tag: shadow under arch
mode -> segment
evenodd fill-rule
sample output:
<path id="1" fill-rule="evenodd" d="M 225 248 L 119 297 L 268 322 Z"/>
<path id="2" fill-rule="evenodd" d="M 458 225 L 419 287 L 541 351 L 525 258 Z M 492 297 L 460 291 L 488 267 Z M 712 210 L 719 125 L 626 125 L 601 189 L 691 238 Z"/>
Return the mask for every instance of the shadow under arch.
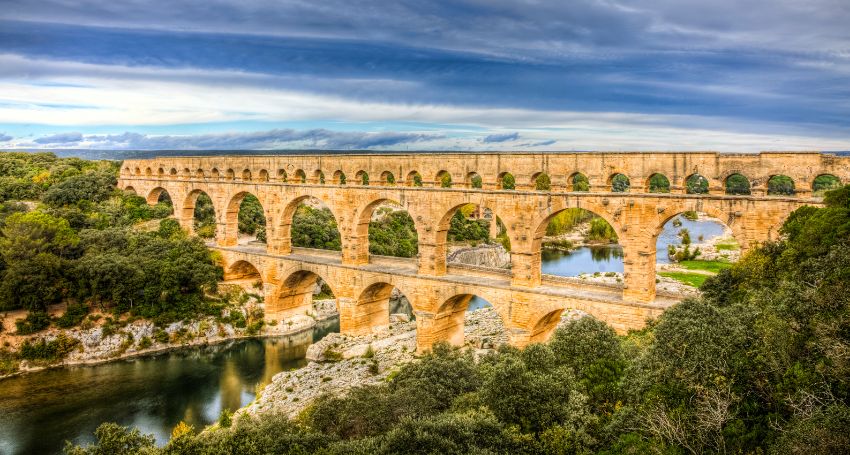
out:
<path id="1" fill-rule="evenodd" d="M 434 341 L 445 341 L 454 346 L 463 346 L 466 340 L 464 331 L 468 312 L 487 307 L 492 307 L 504 331 L 504 321 L 501 314 L 495 310 L 495 305 L 476 294 L 466 293 L 461 293 L 448 298 L 439 305 L 434 315 L 432 336 Z"/>
<path id="2" fill-rule="evenodd" d="M 240 281 L 249 280 L 262 283 L 264 281 L 260 268 L 256 266 L 249 261 L 245 260 L 239 260 L 235 261 L 224 269 L 224 281 Z"/>
<path id="3" fill-rule="evenodd" d="M 544 314 L 535 324 L 530 330 L 529 335 L 528 343 L 543 343 L 548 341 L 560 323 L 562 314 L 567 310 L 562 308 L 563 309 L 556 309 Z"/>
<path id="4" fill-rule="evenodd" d="M 138 193 L 136 189 L 131 185 L 127 185 L 124 189 L 125 192 L 131 192 L 134 194 L 138 195 Z"/>
<path id="5" fill-rule="evenodd" d="M 418 252 L 418 239 L 423 233 L 422 228 L 416 220 L 417 217 L 415 213 L 411 212 L 409 207 L 405 207 L 395 200 L 387 198 L 378 198 L 369 202 L 358 211 L 355 218 L 354 233 L 355 240 L 351 246 L 354 256 L 358 262 L 364 263 L 368 263 L 373 247 L 370 242 L 370 229 L 372 225 L 376 210 L 382 207 L 391 207 L 390 212 L 385 216 L 397 216 L 402 224 L 406 221 L 402 215 L 394 215 L 394 213 L 404 212 L 409 220 L 413 225 L 416 236 L 414 240 L 414 249 L 413 254 L 406 255 L 396 254 L 384 254 L 386 255 L 400 257 L 415 257 Z"/>
<path id="6" fill-rule="evenodd" d="M 265 311 L 266 320 L 280 320 L 299 315 L 310 315 L 314 313 L 313 306 L 313 296 L 320 279 L 328 288 L 332 297 L 336 302 L 337 311 L 339 311 L 339 304 L 333 289 L 333 285 L 312 271 L 302 269 L 292 272 L 278 285 L 278 289 L 271 299 L 267 299 Z"/>
<path id="7" fill-rule="evenodd" d="M 405 292 L 396 286 L 387 282 L 379 281 L 366 286 L 360 293 L 356 301 L 352 321 L 354 332 L 364 333 L 369 331 L 373 332 L 389 326 L 391 322 L 391 315 L 401 312 L 407 315 L 410 321 L 415 319 L 414 312 Z M 398 289 L 398 299 L 402 302 L 397 304 L 397 308 L 393 308 L 394 290 Z"/>

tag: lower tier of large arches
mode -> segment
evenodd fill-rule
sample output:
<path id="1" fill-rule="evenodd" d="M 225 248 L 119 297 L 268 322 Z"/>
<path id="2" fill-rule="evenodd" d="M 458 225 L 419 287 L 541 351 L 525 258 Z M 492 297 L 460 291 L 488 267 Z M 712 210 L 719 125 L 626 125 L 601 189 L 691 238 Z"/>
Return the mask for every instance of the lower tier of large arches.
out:
<path id="1" fill-rule="evenodd" d="M 445 341 L 459 346 L 464 343 L 464 317 L 472 299 L 477 297 L 490 303 L 498 314 L 512 344 L 521 347 L 533 342 L 544 342 L 552 334 L 565 310 L 580 310 L 606 322 L 620 333 L 642 328 L 647 320 L 658 316 L 667 307 L 677 302 L 676 298 L 664 298 L 650 304 L 624 302 L 619 291 L 566 282 L 531 288 L 513 287 L 508 279 L 484 274 L 472 277 L 463 275 L 425 276 L 417 274 L 416 268 L 400 262 L 377 266 L 373 264 L 355 266 L 341 263 L 338 257 L 297 255 L 279 256 L 247 251 L 236 248 L 219 247 L 226 278 L 256 280 L 262 289 L 265 305 L 266 318 L 276 320 L 309 311 L 315 283 L 320 278 L 335 298 L 342 333 L 354 335 L 367 334 L 388 324 L 390 312 L 388 302 L 391 292 L 396 288 L 409 301 L 416 324 L 418 351 L 428 351 L 435 342 Z"/>

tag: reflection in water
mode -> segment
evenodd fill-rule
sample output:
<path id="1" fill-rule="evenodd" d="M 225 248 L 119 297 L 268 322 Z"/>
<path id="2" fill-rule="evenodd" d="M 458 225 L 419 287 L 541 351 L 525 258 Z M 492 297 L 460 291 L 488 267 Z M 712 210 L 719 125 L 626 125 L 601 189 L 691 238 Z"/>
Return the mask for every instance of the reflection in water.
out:
<path id="1" fill-rule="evenodd" d="M 577 276 L 583 273 L 589 274 L 611 272 L 623 273 L 623 255 L 622 248 L 618 245 L 580 247 L 568 252 L 546 249 L 542 250 L 542 273 L 560 276 Z M 667 223 L 658 238 L 656 246 L 657 250 L 657 263 L 670 263 L 667 253 L 668 245 L 679 245 L 682 239 L 677 235 L 681 229 L 687 228 L 693 243 L 700 243 L 699 237 L 702 236 L 704 241 L 723 235 L 725 228 L 720 222 L 708 219 L 693 221 L 678 216 L 683 225 L 677 227 L 673 226 L 672 220 Z"/>
<path id="2" fill-rule="evenodd" d="M 271 382 L 272 376 L 281 371 L 302 366 L 308 345 L 329 333 L 339 331 L 339 320 L 335 319 L 320 324 L 314 331 L 288 337 L 242 340 L 211 346 L 185 349 L 154 356 L 115 362 L 101 365 L 54 369 L 0 381 L 0 454 L 59 453 L 66 439 L 78 444 L 93 442 L 93 432 L 100 423 L 110 421 L 137 427 L 144 433 L 154 434 L 159 444 L 167 441 L 172 428 L 182 420 L 198 429 L 216 420 L 224 408 L 235 410 L 252 402 L 257 389 Z"/>

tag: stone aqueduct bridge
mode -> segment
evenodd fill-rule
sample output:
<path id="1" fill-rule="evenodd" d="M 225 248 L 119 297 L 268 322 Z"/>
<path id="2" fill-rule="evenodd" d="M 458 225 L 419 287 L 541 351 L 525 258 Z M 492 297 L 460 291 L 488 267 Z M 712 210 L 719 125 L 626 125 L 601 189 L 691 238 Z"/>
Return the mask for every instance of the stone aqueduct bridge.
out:
<path id="1" fill-rule="evenodd" d="M 464 313 L 473 294 L 488 300 L 499 313 L 516 346 L 547 339 L 564 309 L 581 309 L 607 322 L 619 332 L 639 327 L 678 300 L 677 296 L 655 294 L 656 239 L 666 221 L 687 210 L 702 211 L 726 223 L 744 249 L 777 236 L 779 227 L 790 212 L 802 205 L 819 203 L 810 197 L 812 181 L 821 174 L 832 174 L 845 183 L 850 181 L 850 159 L 815 153 L 720 154 L 716 153 L 450 153 L 177 157 L 124 161 L 118 185 L 146 197 L 153 205 L 166 190 L 174 204 L 176 218 L 186 230 L 192 231 L 195 202 L 202 191 L 212 197 L 217 219 L 216 248 L 222 253 L 227 279 L 257 273 L 263 282 L 267 318 L 275 319 L 306 311 L 317 275 L 327 282 L 337 298 L 342 333 L 362 333 L 388 323 L 388 299 L 394 286 L 404 293 L 416 313 L 418 348 L 426 349 L 437 340 L 462 343 Z M 622 286 L 592 285 L 573 279 L 541 275 L 541 242 L 549 220 L 561 210 L 578 207 L 590 210 L 608 221 L 617 232 L 624 251 L 624 282 Z M 446 264 L 447 234 L 451 217 L 459 207 L 471 203 L 492 210 L 503 223 L 512 244 L 510 271 Z M 419 254 L 417 259 L 369 257 L 368 228 L 374 209 L 386 202 L 397 203 L 409 212 L 417 228 Z M 289 229 L 297 205 L 309 198 L 319 198 L 334 214 L 342 240 L 342 252 L 292 248 Z M 267 221 L 267 249 L 237 244 L 237 217 L 241 200 L 249 193 L 261 200 Z M 771 176 L 782 174 L 793 178 L 798 193 L 792 197 L 766 196 L 766 183 Z M 745 175 L 752 185 L 752 196 L 724 195 L 724 180 L 735 173 Z M 685 180 L 696 172 L 709 180 L 709 194 L 685 194 Z M 670 194 L 647 193 L 649 176 L 661 172 L 672 182 Z M 629 192 L 611 192 L 611 177 L 621 172 L 632 180 Z M 571 192 L 571 175 L 581 171 L 591 183 L 589 192 Z M 552 179 L 551 191 L 534 191 L 533 180 L 543 171 Z M 499 181 L 506 171 L 515 176 L 517 190 L 500 190 Z M 476 174 L 484 181 L 481 189 L 472 188 L 471 180 Z M 439 184 L 447 173 L 453 186 L 443 189 Z M 369 175 L 370 183 L 363 185 L 362 173 Z"/>

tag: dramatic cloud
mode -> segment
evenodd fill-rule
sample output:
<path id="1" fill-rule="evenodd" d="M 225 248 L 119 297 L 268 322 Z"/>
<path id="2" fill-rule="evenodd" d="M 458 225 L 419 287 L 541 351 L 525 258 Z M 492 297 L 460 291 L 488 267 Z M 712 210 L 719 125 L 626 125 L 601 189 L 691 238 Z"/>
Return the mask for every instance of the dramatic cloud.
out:
<path id="1" fill-rule="evenodd" d="M 277 129 L 261 132 L 191 135 L 149 135 L 129 132 L 113 135 L 88 135 L 84 137 L 78 133 L 57 134 L 36 139 L 34 143 L 47 146 L 67 145 L 73 143 L 80 148 L 143 150 L 230 150 L 275 149 L 293 147 L 309 149 L 376 149 L 430 141 L 442 138 L 442 135 L 392 132 L 367 133 L 359 132 L 338 132 L 321 129 L 308 130 Z"/>
<path id="2" fill-rule="evenodd" d="M 514 132 L 514 133 L 493 134 L 487 136 L 482 139 L 482 142 L 487 143 L 499 143 L 518 140 L 516 139 L 520 138 L 518 133 Z"/>
<path id="3" fill-rule="evenodd" d="M 72 132 L 68 133 L 61 133 L 43 137 L 34 140 L 35 143 L 45 145 L 55 145 L 72 144 L 80 142 L 83 140 L 82 134 L 78 132 Z"/>
<path id="4" fill-rule="evenodd" d="M 409 144 L 465 150 L 497 145 L 507 149 L 567 147 L 585 149 L 648 148 L 747 150 L 849 148 L 850 4 L 841 0 L 751 0 L 743 7 L 735 0 L 704 2 L 598 0 L 516 2 L 508 0 L 446 2 L 434 0 L 370 1 L 366 0 L 290 1 L 173 0 L 166 10 L 152 0 L 104 3 L 98 0 L 6 0 L 0 22 L 0 129 L 19 140 L 6 140 L 2 146 L 99 146 L 90 136 L 135 131 L 145 138 L 114 141 L 121 146 L 207 148 L 210 140 L 228 145 L 223 130 L 239 135 L 235 148 L 252 142 L 245 135 L 282 131 L 332 131 L 349 136 L 253 140 L 257 147 L 291 147 L 315 143 L 322 147 L 379 148 Z M 70 136 L 48 140 L 47 135 L 81 132 L 84 141 Z M 427 141 L 396 136 L 428 134 Z"/>
<path id="5" fill-rule="evenodd" d="M 14 138 L 11 136 L 5 135 L 4 133 L 0 133 L 0 142 L 7 142 L 12 140 Z"/>

